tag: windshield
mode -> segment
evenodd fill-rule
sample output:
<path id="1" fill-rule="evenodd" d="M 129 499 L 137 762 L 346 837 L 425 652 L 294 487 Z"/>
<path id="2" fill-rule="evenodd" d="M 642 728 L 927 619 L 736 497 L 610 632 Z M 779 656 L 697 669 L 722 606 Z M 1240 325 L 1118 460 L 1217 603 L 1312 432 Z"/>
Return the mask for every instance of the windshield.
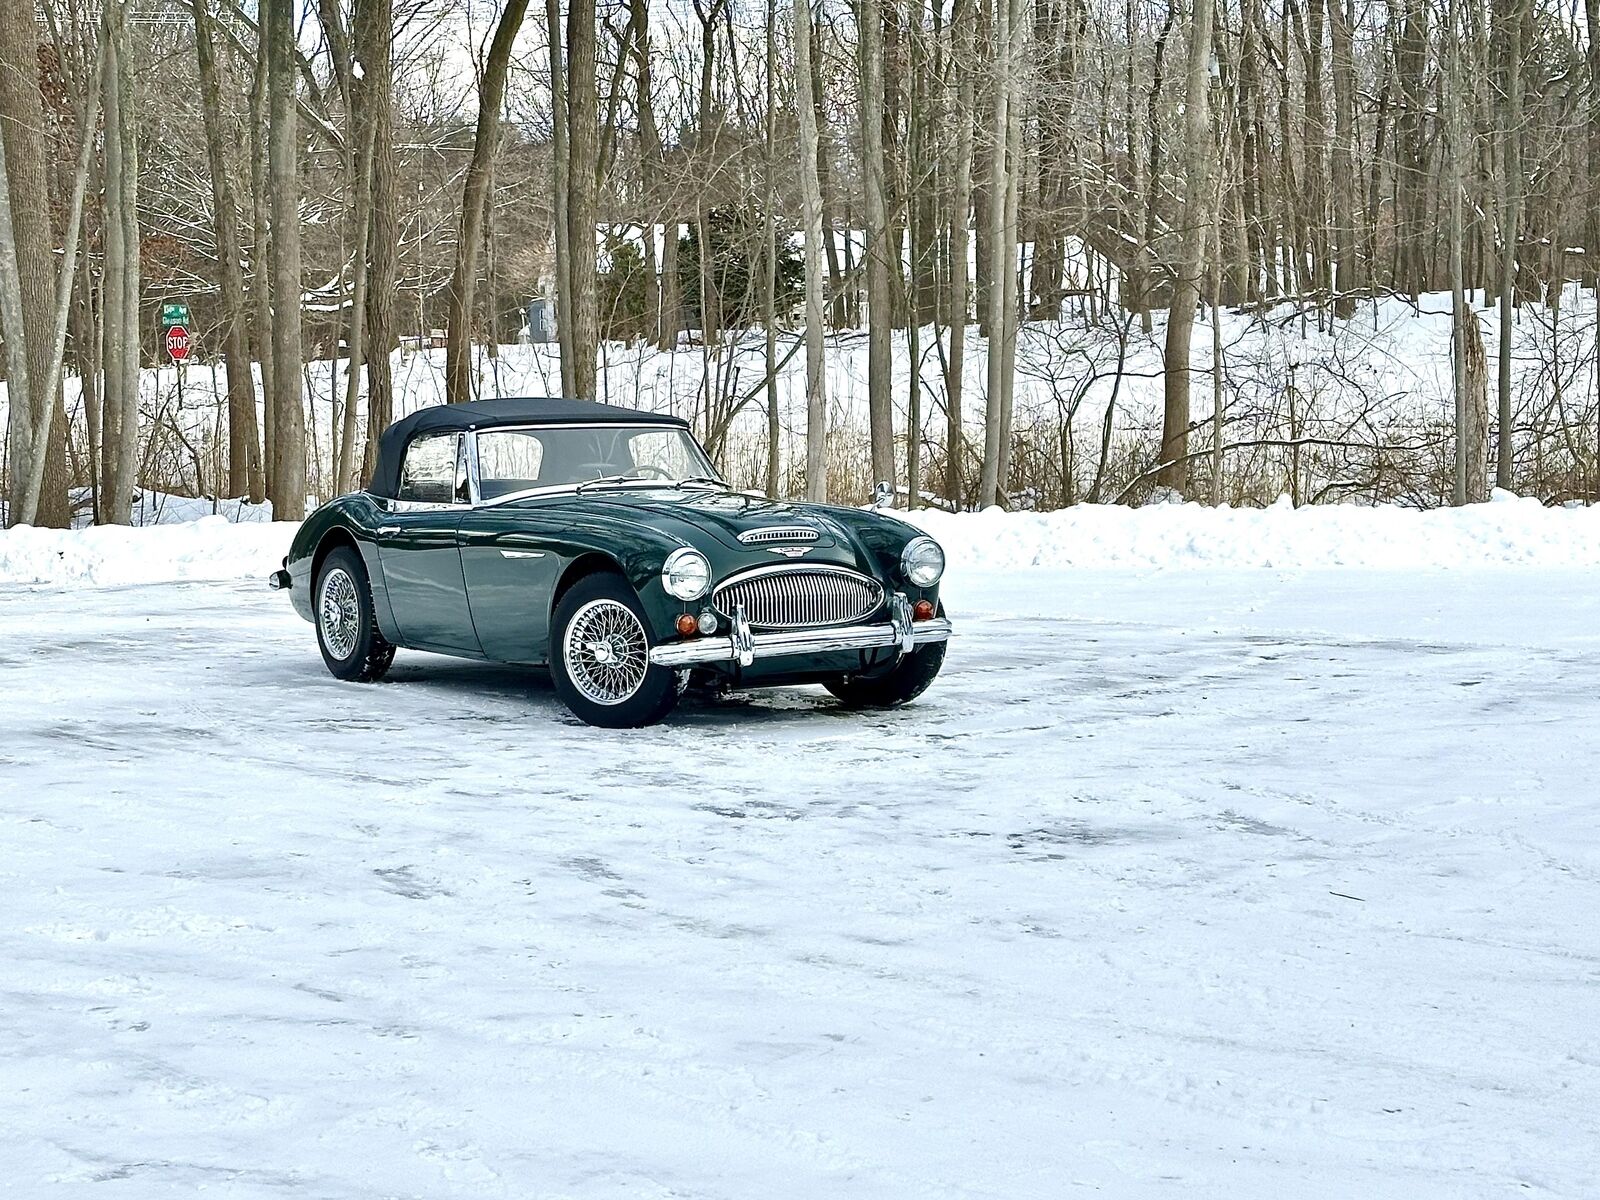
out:
<path id="1" fill-rule="evenodd" d="M 595 425 L 484 430 L 477 434 L 480 495 L 485 501 L 531 490 L 581 485 L 608 486 L 707 484 L 722 486 L 719 476 L 693 437 L 681 427 L 656 425 Z"/>

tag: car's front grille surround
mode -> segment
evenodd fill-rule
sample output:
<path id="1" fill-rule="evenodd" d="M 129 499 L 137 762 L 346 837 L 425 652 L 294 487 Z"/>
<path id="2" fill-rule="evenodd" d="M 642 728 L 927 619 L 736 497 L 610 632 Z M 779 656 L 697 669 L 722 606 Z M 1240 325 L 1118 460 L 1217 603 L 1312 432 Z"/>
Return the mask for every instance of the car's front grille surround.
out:
<path id="1" fill-rule="evenodd" d="M 818 566 L 762 569 L 729 579 L 717 587 L 712 598 L 718 612 L 730 618 L 740 604 L 752 628 L 777 630 L 845 625 L 863 620 L 882 605 L 884 592 L 879 582 L 849 569 Z"/>

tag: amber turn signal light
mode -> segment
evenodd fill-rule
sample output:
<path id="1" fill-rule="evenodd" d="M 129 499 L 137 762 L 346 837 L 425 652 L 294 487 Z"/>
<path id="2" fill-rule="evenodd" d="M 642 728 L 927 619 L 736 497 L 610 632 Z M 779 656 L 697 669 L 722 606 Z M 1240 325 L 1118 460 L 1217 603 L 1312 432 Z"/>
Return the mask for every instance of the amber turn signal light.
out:
<path id="1" fill-rule="evenodd" d="M 698 632 L 698 620 L 693 614 L 683 613 L 676 618 L 676 629 L 680 635 L 689 636 Z"/>
<path id="2" fill-rule="evenodd" d="M 934 616 L 935 610 L 933 603 L 923 598 L 915 603 L 912 610 L 913 619 L 917 621 L 929 620 Z"/>

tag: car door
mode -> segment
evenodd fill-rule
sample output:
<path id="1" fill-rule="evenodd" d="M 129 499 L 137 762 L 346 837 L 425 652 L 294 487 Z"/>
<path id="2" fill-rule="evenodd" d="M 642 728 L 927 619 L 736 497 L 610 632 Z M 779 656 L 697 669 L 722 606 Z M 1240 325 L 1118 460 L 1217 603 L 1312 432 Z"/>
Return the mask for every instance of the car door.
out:
<path id="1" fill-rule="evenodd" d="M 562 563 L 554 532 L 541 517 L 538 503 L 480 507 L 464 514 L 460 527 L 461 558 L 471 613 L 485 656 L 501 662 L 544 663 L 548 655 L 548 613 Z M 542 485 L 543 446 L 535 430 L 479 431 L 476 440 L 480 486 L 486 499 Z"/>
<path id="2" fill-rule="evenodd" d="M 469 609 L 460 548 L 460 523 L 466 511 L 463 434 L 445 433 L 417 437 L 406 448 L 399 489 L 377 528 L 379 559 L 395 620 L 406 646 L 475 657 L 482 653 Z"/>
<path id="3" fill-rule="evenodd" d="M 463 516 L 460 528 L 461 558 L 472 617 L 485 655 L 500 662 L 543 663 L 548 655 L 548 613 L 563 559 L 551 548 L 550 539 L 530 522 L 525 511 L 489 508 L 475 510 Z"/>

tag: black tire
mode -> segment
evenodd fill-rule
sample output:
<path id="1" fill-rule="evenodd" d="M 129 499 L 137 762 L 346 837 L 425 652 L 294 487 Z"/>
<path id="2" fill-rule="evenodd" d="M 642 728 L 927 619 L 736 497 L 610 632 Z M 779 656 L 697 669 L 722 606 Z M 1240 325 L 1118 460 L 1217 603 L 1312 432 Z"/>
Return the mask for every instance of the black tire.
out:
<path id="1" fill-rule="evenodd" d="M 675 706 L 681 693 L 676 670 L 648 663 L 649 624 L 630 585 L 618 575 L 602 572 L 583 577 L 562 596 L 553 613 L 549 657 L 551 678 L 558 696 L 578 718 L 591 725 L 609 728 L 636 728 L 660 722 Z M 604 645 L 608 660 L 584 650 L 584 645 Z M 596 639 L 587 643 L 580 640 L 586 631 Z"/>
<path id="2" fill-rule="evenodd" d="M 336 678 L 356 682 L 373 682 L 384 677 L 394 659 L 395 647 L 384 639 L 377 628 L 369 578 L 360 554 L 346 545 L 331 550 L 320 565 L 314 582 L 312 601 L 319 648 L 327 668 Z"/>
<path id="3" fill-rule="evenodd" d="M 920 696 L 934 680 L 943 665 L 947 642 L 932 642 L 905 656 L 894 666 L 881 674 L 869 675 L 848 675 L 824 682 L 825 688 L 847 706 L 853 708 L 888 708 L 904 704 Z"/>

